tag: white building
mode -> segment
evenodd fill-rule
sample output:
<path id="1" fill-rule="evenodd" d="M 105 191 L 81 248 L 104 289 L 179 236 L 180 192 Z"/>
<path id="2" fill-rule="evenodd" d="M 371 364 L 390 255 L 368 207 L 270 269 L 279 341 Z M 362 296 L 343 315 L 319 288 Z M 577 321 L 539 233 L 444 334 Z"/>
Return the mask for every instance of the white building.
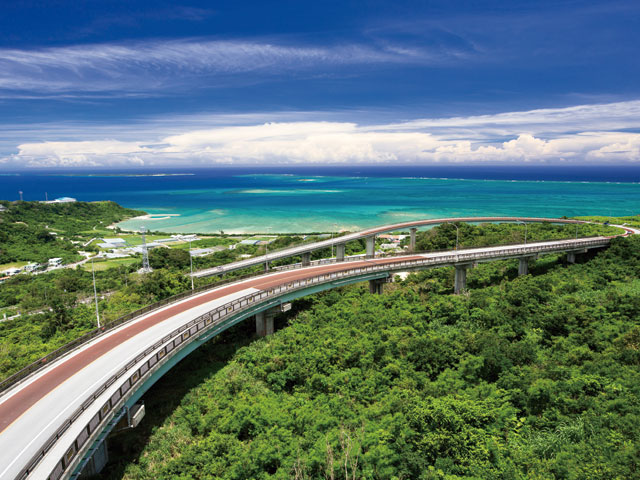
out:
<path id="1" fill-rule="evenodd" d="M 10 268 L 2 272 L 3 275 L 8 276 L 13 276 L 20 273 L 22 270 L 19 268 Z"/>
<path id="2" fill-rule="evenodd" d="M 121 238 L 102 238 L 103 242 L 96 245 L 99 247 L 105 249 L 111 249 L 111 250 L 115 249 L 124 248 L 128 246 L 126 240 Z"/>
<path id="3" fill-rule="evenodd" d="M 112 259 L 122 258 L 126 258 L 130 256 L 130 254 L 122 252 L 108 252 L 101 255 L 105 258 Z"/>
<path id="4" fill-rule="evenodd" d="M 62 264 L 62 258 L 52 258 L 48 260 L 48 263 L 49 267 L 54 267 L 61 266 Z"/>
<path id="5" fill-rule="evenodd" d="M 212 247 L 198 249 L 194 249 L 190 251 L 191 256 L 194 257 L 200 257 L 208 255 L 217 252 L 225 250 L 225 246 L 216 246 Z"/>
<path id="6" fill-rule="evenodd" d="M 407 235 L 401 235 L 387 234 L 383 234 L 378 236 L 378 238 L 385 240 L 392 243 L 398 243 L 402 241 L 404 239 L 408 237 Z"/>
<path id="7" fill-rule="evenodd" d="M 192 242 L 200 240 L 200 239 L 197 235 L 193 234 L 184 235 L 180 234 L 175 234 L 177 235 L 172 235 L 171 238 L 175 240 L 173 241 Z"/>
<path id="8" fill-rule="evenodd" d="M 127 244 L 126 240 L 122 238 L 102 238 L 103 242 L 114 246 L 114 248 L 117 248 L 117 246 L 126 246 Z"/>

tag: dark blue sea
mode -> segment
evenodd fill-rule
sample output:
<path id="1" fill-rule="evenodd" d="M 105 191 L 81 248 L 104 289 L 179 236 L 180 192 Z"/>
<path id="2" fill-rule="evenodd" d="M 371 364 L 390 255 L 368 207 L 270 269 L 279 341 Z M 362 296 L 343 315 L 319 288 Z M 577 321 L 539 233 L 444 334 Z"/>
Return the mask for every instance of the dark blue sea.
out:
<path id="1" fill-rule="evenodd" d="M 586 215 L 634 215 L 640 213 L 640 166 L 585 167 L 531 166 L 507 167 L 503 166 L 339 167 L 238 167 L 126 170 L 73 170 L 0 172 L 0 199 L 16 200 L 22 190 L 24 200 L 43 200 L 66 196 L 85 201 L 112 200 L 124 206 L 144 210 L 154 216 L 124 222 L 123 227 L 137 229 L 143 225 L 152 230 L 175 232 L 297 232 L 350 230 L 411 219 L 477 215 L 565 216 Z"/>

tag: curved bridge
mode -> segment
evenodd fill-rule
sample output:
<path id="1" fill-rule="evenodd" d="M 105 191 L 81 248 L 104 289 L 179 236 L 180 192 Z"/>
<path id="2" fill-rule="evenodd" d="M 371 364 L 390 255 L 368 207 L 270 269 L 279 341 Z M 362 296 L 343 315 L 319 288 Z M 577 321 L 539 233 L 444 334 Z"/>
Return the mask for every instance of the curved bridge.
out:
<path id="1" fill-rule="evenodd" d="M 232 271 L 263 264 L 265 265 L 265 271 L 269 271 L 269 265 L 272 261 L 295 256 L 302 256 L 302 263 L 305 267 L 311 264 L 310 257 L 311 252 L 325 248 L 336 247 L 336 261 L 345 261 L 345 243 L 356 240 L 366 240 L 366 258 L 373 258 L 375 254 L 375 239 L 378 234 L 406 230 L 410 230 L 410 251 L 415 250 L 416 231 L 419 227 L 432 226 L 448 223 L 542 223 L 569 224 L 584 224 L 589 222 L 570 219 L 531 217 L 462 217 L 460 218 L 426 219 L 375 227 L 327 240 L 289 247 L 278 250 L 272 251 L 265 255 L 258 256 L 212 268 L 201 270 L 193 273 L 194 277 L 206 277 L 214 275 L 221 275 Z"/>
<path id="2" fill-rule="evenodd" d="M 570 254 L 608 246 L 612 237 L 588 238 L 399 256 L 294 268 L 290 270 L 265 274 L 206 290 L 155 308 L 109 330 L 97 332 L 92 339 L 54 360 L 39 363 L 30 375 L 16 380 L 0 397 L 0 479 L 26 478 L 51 479 L 76 478 L 116 424 L 154 383 L 175 364 L 207 340 L 244 319 L 255 316 L 258 329 L 267 334 L 270 328 L 268 312 L 290 300 L 327 289 L 367 280 L 375 287 L 396 272 L 454 265 L 459 272 L 477 262 L 511 258 L 529 258 L 546 253 L 566 252 Z"/>

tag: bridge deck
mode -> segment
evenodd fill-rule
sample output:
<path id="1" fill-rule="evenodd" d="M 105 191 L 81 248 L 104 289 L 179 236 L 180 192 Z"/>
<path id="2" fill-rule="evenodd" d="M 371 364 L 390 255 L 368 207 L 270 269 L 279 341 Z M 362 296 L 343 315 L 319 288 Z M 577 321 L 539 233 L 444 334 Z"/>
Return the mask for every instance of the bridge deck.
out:
<path id="1" fill-rule="evenodd" d="M 196 271 L 193 275 L 200 278 L 214 275 L 218 275 L 240 269 L 254 266 L 280 259 L 299 255 L 321 249 L 343 244 L 347 242 L 362 239 L 383 233 L 427 226 L 432 226 L 447 223 L 460 222 L 464 223 L 519 222 L 540 223 L 544 222 L 568 224 L 577 224 L 588 223 L 580 220 L 536 217 L 463 217 L 459 218 L 447 218 L 420 220 L 375 227 L 352 233 L 343 236 L 321 241 L 286 248 L 270 252 L 266 255 L 258 256 L 234 262 L 217 267 Z"/>
<path id="2" fill-rule="evenodd" d="M 511 257 L 539 252 L 568 251 L 588 245 L 601 246 L 608 244 L 609 237 L 598 237 L 591 239 L 567 240 L 510 246 L 494 247 L 375 259 L 308 267 L 258 276 L 196 295 L 149 313 L 91 341 L 28 378 L 5 393 L 0 399 L 0 478 L 15 478 L 47 441 L 69 418 L 98 387 L 156 342 L 180 325 L 215 308 L 253 292 L 264 291 L 287 283 L 348 270 L 376 266 L 391 272 L 404 268 L 416 268 Z M 36 466 L 37 478 L 46 478 L 90 419 L 105 401 L 96 401 L 94 410 L 89 409 L 78 418 Z M 103 397 L 108 399 L 111 391 L 106 389 Z"/>

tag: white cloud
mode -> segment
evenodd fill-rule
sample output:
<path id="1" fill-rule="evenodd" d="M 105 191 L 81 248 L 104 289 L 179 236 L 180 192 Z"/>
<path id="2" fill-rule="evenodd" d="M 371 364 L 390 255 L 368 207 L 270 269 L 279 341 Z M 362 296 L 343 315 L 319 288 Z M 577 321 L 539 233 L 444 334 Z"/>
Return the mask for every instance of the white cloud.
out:
<path id="1" fill-rule="evenodd" d="M 134 142 L 125 142 L 114 140 L 104 140 L 100 141 L 52 142 L 30 143 L 18 146 L 18 154 L 11 157 L 6 163 L 23 162 L 28 166 L 37 166 L 48 167 L 61 166 L 65 167 L 84 166 L 118 165 L 127 166 L 144 165 L 144 161 L 139 155 L 153 152 L 153 151 Z"/>
<path id="2" fill-rule="evenodd" d="M 632 128 L 640 128 L 640 100 L 602 104 L 582 105 L 561 108 L 552 108 L 500 113 L 491 115 L 427 119 L 422 119 L 396 124 L 383 125 L 382 129 L 407 130 L 425 129 L 452 138 L 482 138 L 515 135 L 524 132 L 532 132 L 549 137 L 571 131 L 602 130 L 616 130 Z"/>
<path id="3" fill-rule="evenodd" d="M 636 131 L 640 130 L 640 102 L 635 102 L 504 113 L 497 115 L 418 120 L 399 124 L 362 125 L 337 119 L 330 121 L 302 121 L 293 113 L 282 114 L 283 121 L 237 125 L 239 121 L 252 122 L 264 115 L 235 117 L 181 119 L 173 128 L 176 134 L 160 133 L 172 131 L 171 122 L 165 119 L 147 124 L 105 128 L 95 130 L 68 127 L 62 138 L 39 140 L 29 139 L 16 146 L 13 153 L 0 161 L 6 165 L 17 167 L 64 166 L 117 166 L 208 165 L 220 163 L 250 164 L 315 163 L 349 164 L 358 163 L 368 164 L 385 163 L 397 164 L 450 162 L 457 163 L 521 163 L 525 162 L 624 163 L 640 161 L 640 134 L 635 132 L 597 129 L 598 119 L 604 119 L 602 124 Z M 79 130 L 87 133 L 85 138 L 71 138 L 71 130 L 76 137 Z M 501 133 L 497 138 L 492 131 L 500 125 Z M 299 117 L 322 116 L 317 112 Z M 464 135 L 471 128 L 474 134 Z M 212 128 L 201 128 L 208 123 Z"/>
<path id="4" fill-rule="evenodd" d="M 231 75 L 238 82 L 238 74 L 280 75 L 298 71 L 317 71 L 330 66 L 335 67 L 353 65 L 391 63 L 412 63 L 435 64 L 445 59 L 460 56 L 455 52 L 440 50 L 404 50 L 385 46 L 373 47 L 355 44 L 346 44 L 331 46 L 294 46 L 263 41 L 223 41 L 190 39 L 152 42 L 148 41 L 135 44 L 97 44 L 37 49 L 0 49 L 0 90 L 9 91 L 18 96 L 24 96 L 24 92 L 32 92 L 39 95 L 109 92 L 119 95 L 130 95 L 134 93 L 154 93 L 190 83 L 192 78 L 209 79 L 208 86 L 225 83 Z"/>

